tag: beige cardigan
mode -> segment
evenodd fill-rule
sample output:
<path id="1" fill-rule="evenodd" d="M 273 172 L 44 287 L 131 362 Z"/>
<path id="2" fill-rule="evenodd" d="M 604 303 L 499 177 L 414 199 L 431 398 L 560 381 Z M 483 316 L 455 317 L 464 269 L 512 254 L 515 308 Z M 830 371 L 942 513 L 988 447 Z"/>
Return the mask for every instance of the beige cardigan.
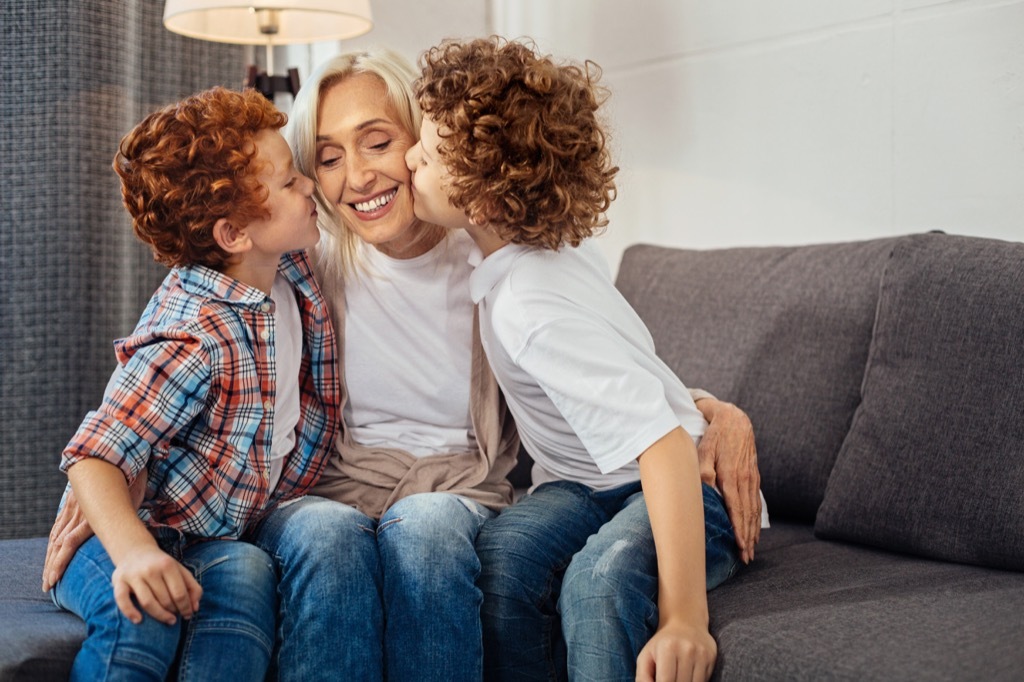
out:
<path id="1" fill-rule="evenodd" d="M 399 449 L 365 447 L 352 442 L 347 428 L 341 424 L 335 450 L 312 494 L 349 504 L 368 516 L 377 519 L 396 501 L 413 494 L 425 492 L 446 492 L 464 496 L 496 510 L 511 503 L 513 489 L 506 477 L 515 464 L 520 443 L 513 422 L 480 344 L 477 315 L 474 311 L 470 408 L 478 450 L 419 458 Z M 345 301 L 343 280 L 327 275 L 316 261 L 314 266 L 335 327 L 338 347 L 337 370 L 341 386 L 341 403 L 338 414 L 342 414 L 348 393 L 344 375 Z"/>

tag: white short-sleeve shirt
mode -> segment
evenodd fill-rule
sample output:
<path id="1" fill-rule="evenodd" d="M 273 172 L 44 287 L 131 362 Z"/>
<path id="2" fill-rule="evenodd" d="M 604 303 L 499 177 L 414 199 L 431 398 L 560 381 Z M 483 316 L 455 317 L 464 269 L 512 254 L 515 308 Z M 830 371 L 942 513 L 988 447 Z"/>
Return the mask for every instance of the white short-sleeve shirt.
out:
<path id="1" fill-rule="evenodd" d="M 651 335 L 638 315 L 615 288 L 607 264 L 595 244 L 585 241 L 579 248 L 564 247 L 557 252 L 509 244 L 479 262 L 469 281 L 473 300 L 480 305 L 480 338 L 514 417 L 524 446 L 534 459 L 533 485 L 552 480 L 574 480 L 600 490 L 639 480 L 638 458 L 649 446 L 680 425 L 697 443 L 707 425 L 682 381 L 656 355 Z"/>

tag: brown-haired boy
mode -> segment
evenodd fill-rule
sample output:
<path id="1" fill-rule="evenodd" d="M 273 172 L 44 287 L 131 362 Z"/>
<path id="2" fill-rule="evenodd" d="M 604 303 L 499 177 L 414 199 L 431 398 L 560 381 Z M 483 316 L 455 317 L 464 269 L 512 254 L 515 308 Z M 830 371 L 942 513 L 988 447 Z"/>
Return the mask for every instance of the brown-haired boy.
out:
<path id="1" fill-rule="evenodd" d="M 695 443 L 707 425 L 685 386 L 656 355 L 647 328 L 613 285 L 609 271 L 589 236 L 606 222 L 603 215 L 614 196 L 614 173 L 597 113 L 602 96 L 590 67 L 557 64 L 523 44 L 493 38 L 443 44 L 427 52 L 416 93 L 424 114 L 420 143 L 406 155 L 414 177 L 415 212 L 422 220 L 467 230 L 484 256 L 470 279 L 472 298 L 479 304 L 481 337 L 491 366 L 514 415 L 522 442 L 535 461 L 532 493 L 485 524 L 476 542 L 481 564 L 486 679 L 565 678 L 603 679 L 695 679 L 709 678 L 718 650 L 708 630 L 707 591 L 733 575 L 739 563 L 733 532 L 719 492 L 699 480 Z"/>

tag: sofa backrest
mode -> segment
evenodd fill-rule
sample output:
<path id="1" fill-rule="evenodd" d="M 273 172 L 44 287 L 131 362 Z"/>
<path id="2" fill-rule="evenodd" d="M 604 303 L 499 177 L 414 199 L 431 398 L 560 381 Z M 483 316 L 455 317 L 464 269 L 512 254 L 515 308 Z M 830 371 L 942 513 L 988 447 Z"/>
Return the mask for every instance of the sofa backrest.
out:
<path id="1" fill-rule="evenodd" d="M 688 386 L 702 388 L 745 409 L 754 425 L 763 492 L 772 518 L 812 522 L 822 501 L 833 464 L 858 405 L 878 297 L 880 276 L 898 237 L 858 242 L 794 247 L 741 248 L 703 251 L 639 245 L 626 249 L 616 284 L 651 329 L 658 353 Z"/>
<path id="2" fill-rule="evenodd" d="M 881 292 L 860 403 L 833 469 L 814 529 L 820 537 L 857 542 L 891 550 L 1003 569 L 1024 570 L 1024 243 L 937 234 L 911 236 L 897 244 L 882 279 Z"/>

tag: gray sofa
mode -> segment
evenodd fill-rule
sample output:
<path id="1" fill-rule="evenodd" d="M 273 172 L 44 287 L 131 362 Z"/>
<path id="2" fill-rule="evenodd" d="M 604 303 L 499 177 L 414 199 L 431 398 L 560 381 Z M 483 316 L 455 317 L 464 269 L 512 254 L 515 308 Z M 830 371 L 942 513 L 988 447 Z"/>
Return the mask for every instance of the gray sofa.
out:
<path id="1" fill-rule="evenodd" d="M 692 251 L 637 245 L 625 253 L 617 284 L 649 325 L 660 354 L 689 385 L 700 386 L 745 408 L 755 425 L 763 487 L 773 526 L 763 532 L 755 562 L 709 596 L 713 632 L 719 644 L 716 680 L 1024 680 L 1024 244 L 937 234 L 924 234 L 843 244 Z M 0 541 L 0 681 L 63 679 L 85 629 L 74 617 L 57 612 L 38 590 L 45 539 Z"/>

